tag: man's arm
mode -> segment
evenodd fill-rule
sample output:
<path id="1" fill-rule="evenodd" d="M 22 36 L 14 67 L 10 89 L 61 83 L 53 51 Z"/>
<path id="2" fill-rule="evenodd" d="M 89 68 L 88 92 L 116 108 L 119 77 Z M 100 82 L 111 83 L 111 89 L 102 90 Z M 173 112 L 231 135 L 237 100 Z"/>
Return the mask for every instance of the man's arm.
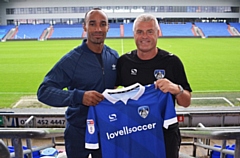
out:
<path id="1" fill-rule="evenodd" d="M 157 88 L 164 92 L 165 93 L 169 92 L 174 95 L 175 95 L 176 100 L 178 105 L 185 107 L 188 107 L 190 105 L 191 101 L 191 93 L 187 90 L 181 89 L 181 86 L 177 85 L 178 84 L 173 83 L 169 80 L 165 78 L 164 79 L 160 79 L 155 82 L 155 88 Z"/>

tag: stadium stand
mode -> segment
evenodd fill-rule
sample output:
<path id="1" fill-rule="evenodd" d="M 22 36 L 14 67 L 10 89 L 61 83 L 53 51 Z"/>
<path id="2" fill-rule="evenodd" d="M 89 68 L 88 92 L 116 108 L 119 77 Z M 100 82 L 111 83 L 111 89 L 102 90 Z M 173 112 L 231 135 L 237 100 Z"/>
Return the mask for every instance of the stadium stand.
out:
<path id="1" fill-rule="evenodd" d="M 238 30 L 239 33 L 240 31 L 240 23 L 230 23 L 230 25 Z"/>
<path id="2" fill-rule="evenodd" d="M 181 24 L 167 24 L 161 23 L 160 26 L 160 28 L 162 32 L 162 36 L 194 36 L 192 32 L 191 31 L 192 25 L 191 23 Z"/>
<path id="3" fill-rule="evenodd" d="M 124 37 L 133 37 L 133 23 L 127 23 L 123 25 L 124 27 Z"/>
<path id="4" fill-rule="evenodd" d="M 191 22 L 183 24 L 172 24 L 174 23 L 169 24 L 161 23 L 159 24 L 162 36 L 163 37 L 169 37 L 167 36 L 176 37 L 192 37 L 195 35 L 192 31 L 192 23 Z M 52 39 L 57 38 L 80 38 L 84 37 L 82 26 L 82 24 L 75 24 L 71 25 L 65 24 L 54 24 L 53 27 L 53 31 L 50 37 L 47 37 Z M 51 24 L 40 24 L 36 25 L 30 24 L 22 24 L 18 26 L 18 31 L 14 38 L 15 39 L 39 39 L 46 28 L 47 29 Z M 228 30 L 228 25 L 225 23 L 206 23 L 196 22 L 194 25 L 201 29 L 205 36 L 205 37 L 212 36 L 225 36 L 227 37 L 232 36 Z M 110 28 L 108 32 L 107 37 L 117 38 L 118 37 L 133 37 L 133 30 L 132 32 L 133 23 L 128 23 L 122 24 L 122 31 L 120 23 L 110 23 Z M 15 27 L 14 25 L 2 25 L 0 28 L 0 39 L 2 39 L 11 29 Z M 235 28 L 240 32 L 240 23 L 230 23 L 231 26 Z M 125 34 L 121 35 L 121 33 L 122 32 Z"/>
<path id="5" fill-rule="evenodd" d="M 110 23 L 109 26 L 110 27 L 108 33 L 107 32 L 107 37 L 120 37 L 120 23 Z"/>
<path id="6" fill-rule="evenodd" d="M 11 29 L 15 27 L 14 25 L 1 25 L 0 28 L 0 39 L 4 38 L 4 37 Z"/>
<path id="7" fill-rule="evenodd" d="M 196 22 L 195 25 L 199 27 L 203 32 L 205 35 L 205 37 L 214 36 L 230 36 L 232 35 L 228 32 L 227 27 L 228 27 L 226 23 L 204 23 Z"/>
<path id="8" fill-rule="evenodd" d="M 39 38 L 44 30 L 48 27 L 49 27 L 49 24 L 39 24 L 35 25 L 31 24 L 22 24 L 18 26 L 18 31 L 16 35 L 15 34 L 15 39 L 35 39 L 33 38 L 39 39 Z"/>
<path id="9" fill-rule="evenodd" d="M 82 24 L 76 24 L 72 25 L 64 24 L 55 24 L 57 25 L 53 25 L 53 30 L 54 30 L 50 38 L 81 38 L 82 36 L 83 31 Z"/>

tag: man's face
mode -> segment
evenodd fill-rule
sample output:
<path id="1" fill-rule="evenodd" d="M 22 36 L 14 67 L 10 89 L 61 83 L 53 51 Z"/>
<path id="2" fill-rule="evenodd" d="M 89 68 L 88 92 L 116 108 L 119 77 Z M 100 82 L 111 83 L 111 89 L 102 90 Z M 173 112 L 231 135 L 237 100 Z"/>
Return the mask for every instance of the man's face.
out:
<path id="1" fill-rule="evenodd" d="M 135 42 L 138 49 L 139 50 L 143 52 L 148 52 L 156 48 L 158 36 L 159 31 L 158 30 L 156 27 L 155 23 L 152 19 L 152 21 L 144 22 L 138 22 L 135 24 L 134 35 Z"/>
<path id="2" fill-rule="evenodd" d="M 87 38 L 89 43 L 90 42 L 94 44 L 102 44 L 104 41 L 109 28 L 108 21 L 107 17 L 106 16 L 102 11 L 98 10 L 94 10 L 89 12 L 85 20 L 84 29 L 87 33 Z"/>

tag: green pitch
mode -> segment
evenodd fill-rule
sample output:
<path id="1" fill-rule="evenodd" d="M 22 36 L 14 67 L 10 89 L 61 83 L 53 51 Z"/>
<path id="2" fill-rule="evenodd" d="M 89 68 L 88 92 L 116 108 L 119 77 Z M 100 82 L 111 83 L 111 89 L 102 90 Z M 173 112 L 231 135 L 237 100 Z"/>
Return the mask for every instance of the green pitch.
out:
<path id="1" fill-rule="evenodd" d="M 219 94 L 235 98 L 240 96 L 240 38 L 213 38 L 199 39 L 179 38 L 175 39 L 173 38 L 165 39 L 163 38 L 158 40 L 158 47 L 166 50 L 178 55 L 184 64 L 188 79 L 194 92 L 193 95 L 202 95 L 209 94 L 219 96 Z M 35 95 L 39 85 L 42 81 L 45 75 L 58 60 L 65 54 L 73 48 L 82 43 L 81 40 L 56 40 L 54 41 L 25 41 L 3 42 L 0 43 L 0 108 L 9 107 L 23 96 L 30 95 Z M 118 51 L 120 55 L 136 48 L 133 39 L 107 39 L 106 44 Z"/>

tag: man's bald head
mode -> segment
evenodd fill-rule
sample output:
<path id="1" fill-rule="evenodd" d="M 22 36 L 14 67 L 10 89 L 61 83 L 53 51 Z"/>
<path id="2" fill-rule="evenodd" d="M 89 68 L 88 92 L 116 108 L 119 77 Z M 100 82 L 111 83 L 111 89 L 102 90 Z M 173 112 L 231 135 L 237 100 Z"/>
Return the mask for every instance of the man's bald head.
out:
<path id="1" fill-rule="evenodd" d="M 107 17 L 105 18 L 108 19 L 108 18 L 105 12 L 100 9 L 102 8 L 94 8 L 85 13 L 84 24 L 86 25 L 87 20 L 89 16 L 90 15 L 94 12 L 96 11 L 100 12 Z"/>

